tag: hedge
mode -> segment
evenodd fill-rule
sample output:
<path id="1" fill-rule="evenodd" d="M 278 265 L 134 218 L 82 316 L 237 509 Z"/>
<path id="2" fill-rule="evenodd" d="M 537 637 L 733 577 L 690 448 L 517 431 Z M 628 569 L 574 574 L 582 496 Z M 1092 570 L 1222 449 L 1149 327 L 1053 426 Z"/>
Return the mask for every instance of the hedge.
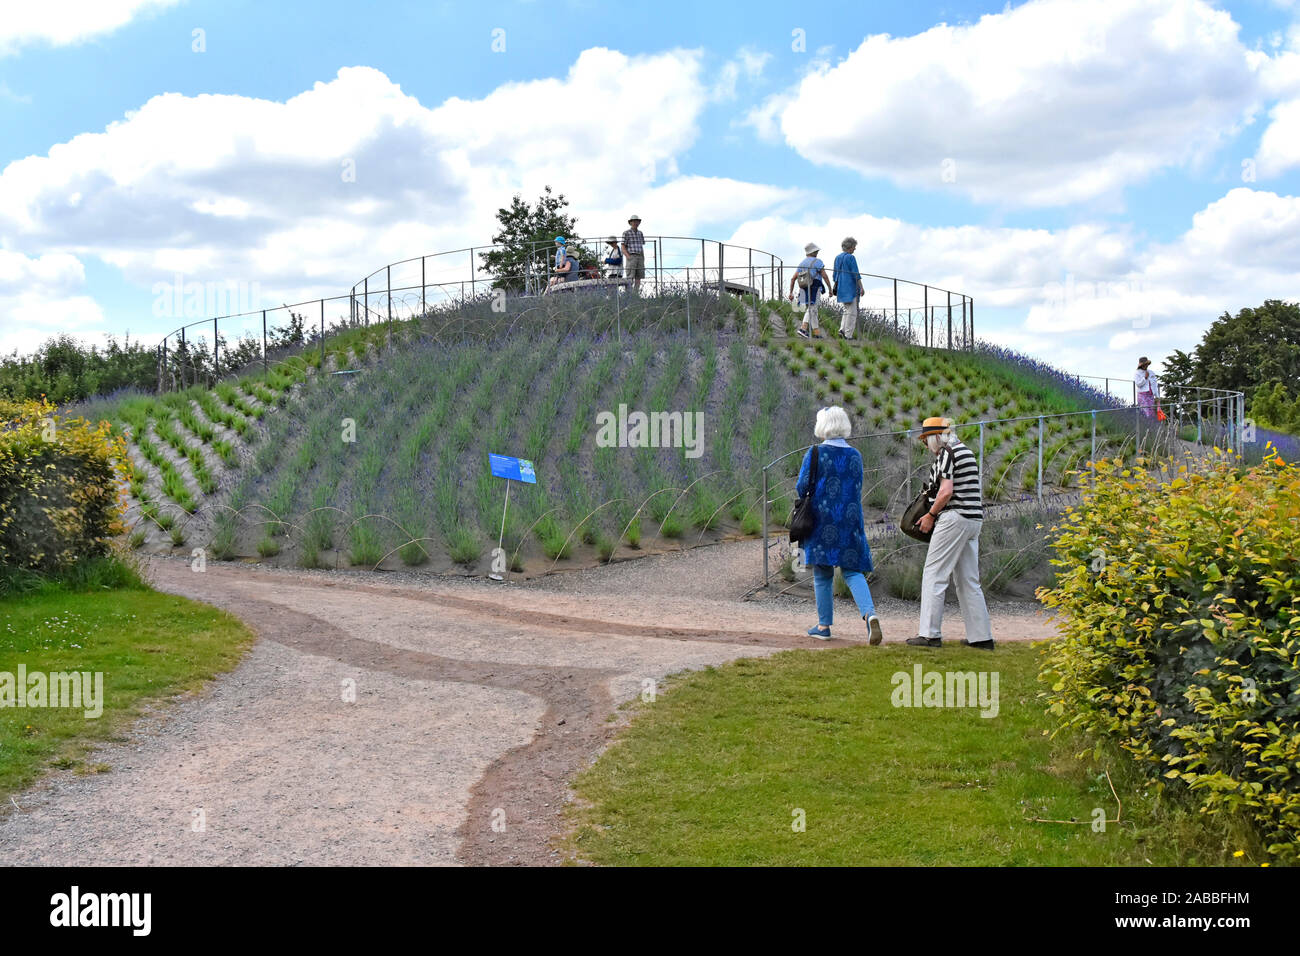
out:
<path id="1" fill-rule="evenodd" d="M 85 558 L 108 553 L 115 538 L 123 532 L 122 517 L 126 501 L 124 479 L 129 466 L 123 439 L 113 437 L 107 421 L 94 425 L 81 418 L 64 418 L 46 400 L 17 402 L 0 400 L 0 565 L 43 571 L 63 569 Z"/>
<path id="2" fill-rule="evenodd" d="M 1062 639 L 1045 646 L 1041 678 L 1051 688 L 1044 695 L 1058 732 L 1073 728 L 1098 745 L 1109 740 L 1134 757 L 1157 784 L 1187 794 L 1206 814 L 1239 813 L 1254 824 L 1268 852 L 1280 862 L 1300 862 L 1300 469 L 1271 452 L 1254 468 L 1221 459 L 1208 466 L 1178 467 L 1176 476 L 1102 461 L 1079 506 L 1068 510 L 1053 531 L 1054 564 L 1060 569 L 1055 587 L 1038 590 L 1043 604 L 1061 611 Z"/>

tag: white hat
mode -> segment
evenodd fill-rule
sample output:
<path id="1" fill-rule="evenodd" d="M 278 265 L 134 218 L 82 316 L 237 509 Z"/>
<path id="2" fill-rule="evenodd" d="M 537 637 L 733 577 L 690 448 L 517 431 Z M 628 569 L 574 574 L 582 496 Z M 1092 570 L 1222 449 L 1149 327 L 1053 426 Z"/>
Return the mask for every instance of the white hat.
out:
<path id="1" fill-rule="evenodd" d="M 634 221 L 639 222 L 641 221 L 641 216 L 634 214 L 629 216 L 628 221 L 630 223 Z"/>
<path id="2" fill-rule="evenodd" d="M 820 247 L 814 242 L 809 242 L 805 247 L 805 255 L 812 255 L 820 251 Z"/>

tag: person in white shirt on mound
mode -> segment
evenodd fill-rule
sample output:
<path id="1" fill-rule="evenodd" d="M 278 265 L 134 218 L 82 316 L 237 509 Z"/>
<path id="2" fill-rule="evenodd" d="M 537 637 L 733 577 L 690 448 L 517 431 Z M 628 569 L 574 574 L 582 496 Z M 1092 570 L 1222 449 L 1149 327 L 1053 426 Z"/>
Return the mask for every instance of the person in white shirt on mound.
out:
<path id="1" fill-rule="evenodd" d="M 1134 379 L 1138 404 L 1147 418 L 1155 418 L 1159 409 L 1159 401 L 1160 397 L 1158 379 L 1149 369 L 1150 359 L 1144 356 L 1139 359 L 1138 366 Z"/>
<path id="2" fill-rule="evenodd" d="M 961 644 L 982 650 L 994 650 L 990 618 L 979 579 L 979 539 L 983 521 L 982 498 L 979 465 L 974 453 L 958 439 L 949 418 L 933 417 L 924 420 L 919 438 L 936 457 L 930 471 L 926 487 L 931 489 L 929 512 L 918 521 L 921 532 L 933 532 L 928 547 L 922 579 L 919 635 L 905 641 L 909 646 L 940 647 L 945 597 L 950 582 L 955 582 L 966 634 Z"/>

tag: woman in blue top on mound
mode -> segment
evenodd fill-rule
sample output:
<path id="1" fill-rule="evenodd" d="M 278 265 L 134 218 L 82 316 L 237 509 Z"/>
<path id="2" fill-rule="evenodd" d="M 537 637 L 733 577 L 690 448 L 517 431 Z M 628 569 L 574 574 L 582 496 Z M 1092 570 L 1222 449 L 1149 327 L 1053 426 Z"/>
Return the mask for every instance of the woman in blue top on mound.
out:
<path id="1" fill-rule="evenodd" d="M 865 535 L 861 500 L 863 465 L 860 453 L 844 440 L 852 433 L 850 421 L 844 409 L 837 406 L 820 409 L 816 418 L 814 435 L 823 442 L 818 446 L 818 477 L 813 493 L 814 527 L 807 540 L 800 542 L 804 562 L 812 567 L 819 624 L 808 631 L 809 635 L 825 640 L 831 640 L 834 568 L 839 567 L 869 631 L 871 645 L 879 645 L 882 640 L 882 632 L 865 574 L 873 569 L 871 554 Z M 803 460 L 795 488 L 800 497 L 808 490 L 812 451 L 810 447 Z"/>

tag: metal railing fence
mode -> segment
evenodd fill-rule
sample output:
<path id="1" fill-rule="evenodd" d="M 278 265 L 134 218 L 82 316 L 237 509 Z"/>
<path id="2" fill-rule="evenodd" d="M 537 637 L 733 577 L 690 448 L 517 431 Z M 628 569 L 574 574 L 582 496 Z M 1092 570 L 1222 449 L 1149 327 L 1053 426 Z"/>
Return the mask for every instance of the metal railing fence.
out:
<path id="1" fill-rule="evenodd" d="M 1077 500 L 1077 474 L 1096 471 L 1094 463 L 1102 458 L 1128 455 L 1166 461 L 1230 452 L 1240 456 L 1244 438 L 1245 410 L 1244 392 L 1186 386 L 1173 401 L 1161 402 L 1166 420 L 1150 417 L 1137 405 L 964 422 L 954 425 L 958 437 L 977 455 L 987 517 L 997 517 L 1000 507 Z M 932 459 L 917 437 L 917 428 L 855 435 L 846 440 L 864 456 L 862 507 L 868 522 L 868 535 L 900 533 L 895 518 L 922 488 Z M 797 497 L 795 484 L 808 445 L 788 451 L 767 463 L 762 470 L 762 587 L 771 582 L 771 548 L 786 548 L 784 532 L 773 541 L 772 508 L 786 515 Z"/>
<path id="2" fill-rule="evenodd" d="M 390 263 L 362 278 L 345 294 L 199 319 L 168 333 L 157 346 L 159 392 L 215 380 L 258 361 L 267 369 L 277 355 L 316 346 L 324 353 L 327 340 L 333 332 L 377 323 L 407 320 L 439 310 L 460 309 L 491 296 L 530 297 L 546 294 L 551 272 L 548 244 L 536 242 L 524 257 L 523 271 L 505 276 L 489 274 L 481 260 L 485 254 L 504 250 L 500 245 L 474 246 Z M 780 257 L 762 250 L 698 237 L 646 236 L 644 277 L 637 292 L 643 296 L 666 296 L 715 289 L 760 300 L 783 298 L 787 290 L 787 267 Z M 974 301 L 969 295 L 910 280 L 862 273 L 865 292 L 860 305 L 864 315 L 892 326 L 900 337 L 931 348 L 974 349 Z M 578 285 L 626 291 L 632 280 L 613 275 L 603 263 L 606 237 L 569 238 L 584 263 L 595 267 Z"/>

